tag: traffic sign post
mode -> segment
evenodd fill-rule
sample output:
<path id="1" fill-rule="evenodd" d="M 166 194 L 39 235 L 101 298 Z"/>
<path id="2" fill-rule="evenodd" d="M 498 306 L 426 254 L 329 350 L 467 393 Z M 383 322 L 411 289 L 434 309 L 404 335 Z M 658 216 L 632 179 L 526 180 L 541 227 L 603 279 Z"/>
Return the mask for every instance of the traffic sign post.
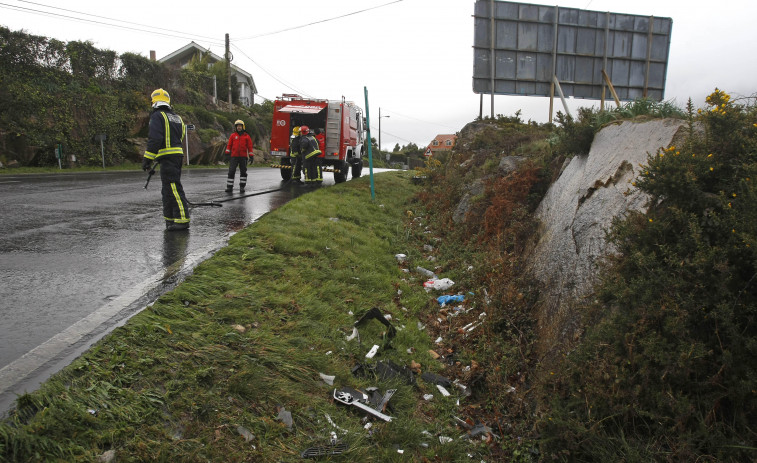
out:
<path id="1" fill-rule="evenodd" d="M 186 162 L 188 166 L 189 164 L 189 137 L 187 134 L 186 139 Z M 195 129 L 195 125 L 193 124 L 187 124 L 186 126 L 186 130 L 189 131 L 194 131 Z"/>

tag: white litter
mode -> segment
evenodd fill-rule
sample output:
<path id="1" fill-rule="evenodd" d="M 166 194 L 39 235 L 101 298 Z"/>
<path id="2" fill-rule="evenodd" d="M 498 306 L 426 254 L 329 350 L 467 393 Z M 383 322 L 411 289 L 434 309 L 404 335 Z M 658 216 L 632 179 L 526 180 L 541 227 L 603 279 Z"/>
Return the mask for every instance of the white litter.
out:
<path id="1" fill-rule="evenodd" d="M 398 262 L 403 262 L 406 260 L 407 256 L 408 255 L 402 254 L 396 254 L 395 257 L 396 258 Z"/>
<path id="2" fill-rule="evenodd" d="M 443 339 L 440 335 L 435 341 L 436 344 L 442 343 Z"/>
<path id="3" fill-rule="evenodd" d="M 433 399 L 433 394 L 424 394 L 423 397 L 424 400 L 429 401 Z"/>
<path id="4" fill-rule="evenodd" d="M 354 339 L 359 336 L 357 328 L 353 327 L 353 331 L 352 334 L 346 337 L 346 341 L 350 341 Z"/>
<path id="5" fill-rule="evenodd" d="M 437 385 L 437 389 L 441 392 L 444 397 L 447 397 L 451 395 L 442 385 Z"/>
<path id="6" fill-rule="evenodd" d="M 371 349 L 366 355 L 365 357 L 371 359 L 369 358 L 373 358 L 377 352 L 379 348 L 379 345 L 374 345 Z"/>
<path id="7" fill-rule="evenodd" d="M 335 376 L 333 376 L 327 375 L 323 373 L 319 373 L 319 375 L 323 381 L 327 383 L 329 386 L 333 385 L 335 378 Z"/>
<path id="8" fill-rule="evenodd" d="M 439 439 L 440 443 L 443 444 L 449 443 L 453 441 L 453 439 L 449 437 L 445 436 L 440 436 Z"/>
<path id="9" fill-rule="evenodd" d="M 440 279 L 431 279 L 427 281 L 423 284 L 427 292 L 431 290 L 437 290 L 444 291 L 452 287 L 455 283 L 451 279 L 447 278 Z"/>

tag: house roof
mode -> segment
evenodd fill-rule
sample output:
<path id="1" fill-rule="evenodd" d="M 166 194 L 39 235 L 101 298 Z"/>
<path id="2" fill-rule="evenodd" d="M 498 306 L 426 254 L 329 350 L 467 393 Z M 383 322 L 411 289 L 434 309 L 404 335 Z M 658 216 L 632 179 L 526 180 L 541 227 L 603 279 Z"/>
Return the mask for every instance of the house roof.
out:
<path id="1" fill-rule="evenodd" d="M 440 134 L 435 136 L 435 138 L 426 146 L 430 149 L 448 149 L 446 143 L 448 140 L 451 141 L 451 146 L 454 146 L 456 141 L 457 135 L 453 134 Z M 435 146 L 433 141 L 437 141 L 438 144 Z"/>
<path id="2" fill-rule="evenodd" d="M 206 53 L 209 55 L 211 62 L 225 61 L 224 58 L 215 54 L 209 50 L 192 41 L 192 42 L 158 60 L 160 62 L 168 64 L 179 63 L 181 66 L 188 62 L 196 53 Z M 252 75 L 248 72 L 240 68 L 233 64 L 229 65 L 233 71 L 247 80 L 251 88 L 253 93 L 257 93 L 257 89 Z"/>

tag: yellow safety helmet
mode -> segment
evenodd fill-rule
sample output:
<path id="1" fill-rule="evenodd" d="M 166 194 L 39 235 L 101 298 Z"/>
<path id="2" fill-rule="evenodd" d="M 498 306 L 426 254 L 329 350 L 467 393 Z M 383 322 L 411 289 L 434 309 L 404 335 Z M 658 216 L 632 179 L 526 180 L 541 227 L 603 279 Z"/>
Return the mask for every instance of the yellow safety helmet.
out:
<path id="1" fill-rule="evenodd" d="M 297 126 L 293 128 L 292 133 L 295 136 L 299 136 L 301 128 L 298 126 Z"/>
<path id="2" fill-rule="evenodd" d="M 245 130 L 246 130 L 245 122 L 240 119 L 239 119 L 234 122 L 234 125 L 235 129 L 237 125 L 242 125 L 244 131 Z"/>
<path id="3" fill-rule="evenodd" d="M 151 103 L 153 108 L 164 105 L 166 106 L 170 106 L 170 96 L 168 92 L 161 88 L 160 88 L 153 91 L 151 95 Z"/>

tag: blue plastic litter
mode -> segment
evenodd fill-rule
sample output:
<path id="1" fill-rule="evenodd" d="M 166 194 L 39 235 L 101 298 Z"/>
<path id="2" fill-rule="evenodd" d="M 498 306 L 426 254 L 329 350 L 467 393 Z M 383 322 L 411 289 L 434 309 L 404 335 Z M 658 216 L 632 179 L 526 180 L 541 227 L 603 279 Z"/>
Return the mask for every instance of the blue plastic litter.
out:
<path id="1" fill-rule="evenodd" d="M 462 302 L 466 299 L 464 295 L 444 295 L 438 297 L 437 300 L 440 305 L 443 304 L 447 304 L 451 302 Z"/>

